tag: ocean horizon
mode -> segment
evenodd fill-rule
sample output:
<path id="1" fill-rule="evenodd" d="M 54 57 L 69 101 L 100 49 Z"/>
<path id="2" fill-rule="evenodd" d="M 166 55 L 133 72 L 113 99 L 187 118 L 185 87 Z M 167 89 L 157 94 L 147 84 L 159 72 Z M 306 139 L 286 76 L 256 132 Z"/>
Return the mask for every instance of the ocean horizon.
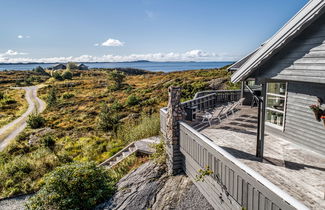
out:
<path id="1" fill-rule="evenodd" d="M 193 62 L 164 62 L 138 61 L 133 62 L 83 62 L 90 68 L 130 68 L 141 69 L 156 72 L 162 71 L 163 72 L 171 72 L 176 71 L 193 70 L 204 69 L 219 68 L 228 65 L 232 64 L 233 62 Z M 15 64 L 11 63 L 9 64 L 0 64 L 0 71 L 9 70 L 31 70 L 38 66 L 45 68 L 55 65 L 55 63 L 28 63 L 24 64 L 20 63 Z"/>

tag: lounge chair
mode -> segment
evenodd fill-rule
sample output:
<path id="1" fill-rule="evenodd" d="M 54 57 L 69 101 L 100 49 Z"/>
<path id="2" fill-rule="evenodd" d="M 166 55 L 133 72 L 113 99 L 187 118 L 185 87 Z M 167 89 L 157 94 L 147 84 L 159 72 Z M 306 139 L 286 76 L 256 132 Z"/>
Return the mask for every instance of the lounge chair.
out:
<path id="1" fill-rule="evenodd" d="M 203 115 L 203 119 L 202 121 L 203 123 L 206 119 L 211 127 L 212 120 L 213 121 L 215 119 L 219 119 L 219 122 L 221 122 L 221 115 L 222 111 L 226 108 L 223 106 L 219 106 L 221 107 L 217 107 L 214 111 L 213 109 L 213 112 L 207 112 Z"/>
<path id="2" fill-rule="evenodd" d="M 238 105 L 239 106 L 242 106 L 243 102 L 244 102 L 245 98 L 241 98 L 239 101 L 235 102 L 231 110 L 232 114 L 234 115 L 236 110 L 237 110 Z"/>
<path id="3" fill-rule="evenodd" d="M 233 112 L 231 111 L 233 107 L 235 104 L 233 103 L 228 103 L 228 104 L 220 115 L 222 116 L 226 116 L 227 119 L 228 117 L 228 115 Z"/>

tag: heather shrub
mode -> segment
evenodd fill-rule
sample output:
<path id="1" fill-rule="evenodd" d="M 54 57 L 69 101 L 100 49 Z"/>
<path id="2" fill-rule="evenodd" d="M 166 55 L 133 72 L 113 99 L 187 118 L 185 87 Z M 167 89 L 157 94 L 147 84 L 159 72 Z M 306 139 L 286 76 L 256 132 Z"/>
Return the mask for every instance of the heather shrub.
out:
<path id="1" fill-rule="evenodd" d="M 93 163 L 74 163 L 59 167 L 58 167 L 48 174 L 43 177 L 44 184 L 36 195 L 31 198 L 26 205 L 27 209 L 39 209 L 37 210 L 46 209 L 92 209 L 99 203 L 110 197 L 114 191 L 114 183 L 105 170 Z"/>
<path id="2" fill-rule="evenodd" d="M 137 96 L 133 94 L 129 96 L 128 97 L 126 103 L 128 106 L 133 106 L 138 104 L 139 102 L 139 100 Z"/>
<path id="3" fill-rule="evenodd" d="M 47 100 L 46 98 L 48 106 L 52 106 L 56 104 L 57 102 L 57 90 L 54 88 L 52 88 L 49 92 L 48 96 L 47 94 Z"/>
<path id="4" fill-rule="evenodd" d="M 70 93 L 64 93 L 62 96 L 63 99 L 69 99 L 75 96 L 74 94 Z"/>
<path id="5" fill-rule="evenodd" d="M 60 81 L 64 80 L 62 76 L 59 72 L 54 72 L 53 74 L 53 78 L 54 78 L 59 81 Z"/>
<path id="6" fill-rule="evenodd" d="M 62 77 L 64 79 L 71 80 L 73 76 L 72 72 L 68 70 L 67 70 L 63 72 Z"/>
<path id="7" fill-rule="evenodd" d="M 113 113 L 109 107 L 105 104 L 103 104 L 101 110 L 100 114 L 99 115 L 99 119 L 98 124 L 100 129 L 106 132 L 113 130 L 117 127 L 119 120 L 115 113 Z"/>
<path id="8" fill-rule="evenodd" d="M 31 114 L 28 119 L 27 122 L 27 123 L 32 129 L 36 129 L 39 128 L 44 127 L 46 121 L 45 120 L 40 114 Z"/>

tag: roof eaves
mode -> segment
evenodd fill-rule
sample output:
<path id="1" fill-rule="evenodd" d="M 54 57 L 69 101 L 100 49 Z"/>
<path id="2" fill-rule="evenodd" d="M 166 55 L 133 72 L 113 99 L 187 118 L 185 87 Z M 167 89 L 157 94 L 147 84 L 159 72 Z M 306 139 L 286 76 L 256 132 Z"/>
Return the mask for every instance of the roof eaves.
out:
<path id="1" fill-rule="evenodd" d="M 307 25 L 319 15 L 320 11 L 324 8 L 325 2 L 324 0 L 311 0 L 291 19 L 268 41 L 252 56 L 232 75 L 231 80 L 233 82 L 238 82 L 246 77 L 261 64 L 267 58 L 278 49 L 286 44 L 288 40 L 298 33 L 302 31 Z"/>

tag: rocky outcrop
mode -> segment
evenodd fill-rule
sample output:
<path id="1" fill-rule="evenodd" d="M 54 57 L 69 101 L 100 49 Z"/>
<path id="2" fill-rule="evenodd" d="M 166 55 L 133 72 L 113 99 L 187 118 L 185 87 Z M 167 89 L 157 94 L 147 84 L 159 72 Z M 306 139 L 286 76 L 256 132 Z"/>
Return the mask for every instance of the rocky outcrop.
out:
<path id="1" fill-rule="evenodd" d="M 168 176 L 164 166 L 159 166 L 152 162 L 147 162 L 131 173 L 121 179 L 118 184 L 118 191 L 109 201 L 98 206 L 97 209 L 113 210 L 145 210 L 149 209 L 153 210 L 180 209 L 213 209 L 212 207 L 187 176 L 183 175 L 173 176 Z"/>
<path id="2" fill-rule="evenodd" d="M 216 78 L 218 79 L 214 79 L 208 82 L 209 84 L 209 88 L 214 89 L 212 90 L 217 90 L 222 89 L 223 85 L 224 87 L 224 84 L 229 80 L 225 78 Z"/>

